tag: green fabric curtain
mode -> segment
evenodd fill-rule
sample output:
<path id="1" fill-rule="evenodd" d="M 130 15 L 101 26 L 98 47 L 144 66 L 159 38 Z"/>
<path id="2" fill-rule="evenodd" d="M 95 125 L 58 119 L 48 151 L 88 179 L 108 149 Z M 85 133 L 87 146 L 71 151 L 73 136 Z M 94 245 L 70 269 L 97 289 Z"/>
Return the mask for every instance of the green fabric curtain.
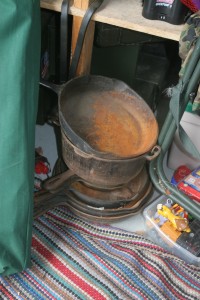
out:
<path id="1" fill-rule="evenodd" d="M 30 266 L 30 258 L 32 227 L 34 163 L 34 152 L 35 124 L 37 108 L 38 94 L 39 71 L 40 49 L 40 0 L 0 0 L 0 10 L 1 14 L 0 21 L 0 275 L 9 275 L 21 271 Z"/>

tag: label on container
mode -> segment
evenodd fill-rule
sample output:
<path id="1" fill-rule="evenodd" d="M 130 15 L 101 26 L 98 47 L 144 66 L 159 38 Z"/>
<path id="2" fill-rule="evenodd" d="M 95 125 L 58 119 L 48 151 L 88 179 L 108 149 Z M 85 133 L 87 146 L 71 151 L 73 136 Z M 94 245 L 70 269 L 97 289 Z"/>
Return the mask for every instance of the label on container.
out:
<path id="1" fill-rule="evenodd" d="M 174 0 L 156 0 L 156 6 L 166 7 L 171 8 L 173 4 Z"/>

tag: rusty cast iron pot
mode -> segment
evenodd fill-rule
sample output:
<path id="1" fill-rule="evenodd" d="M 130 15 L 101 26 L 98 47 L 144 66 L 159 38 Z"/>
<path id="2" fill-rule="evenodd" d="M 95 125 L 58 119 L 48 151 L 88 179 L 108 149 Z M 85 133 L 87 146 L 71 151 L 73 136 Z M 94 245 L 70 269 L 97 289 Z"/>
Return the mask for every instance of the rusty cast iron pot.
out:
<path id="1" fill-rule="evenodd" d="M 147 160 L 151 160 L 159 154 L 159 147 L 155 146 L 158 135 L 158 125 L 153 113 L 145 101 L 126 84 L 119 80 L 102 76 L 90 75 L 75 78 L 60 86 L 48 83 L 43 85 L 55 91 L 58 96 L 59 119 L 62 135 L 62 152 L 63 158 L 70 170 L 54 178 L 49 179 L 46 184 L 47 189 L 59 188 L 65 182 L 71 180 L 77 176 L 76 180 L 81 180 L 85 181 L 89 184 L 102 188 L 111 188 L 126 184 L 139 174 Z"/>
<path id="2" fill-rule="evenodd" d="M 127 159 L 140 156 L 150 151 L 157 141 L 158 133 L 158 125 L 155 116 L 145 101 L 132 89 L 125 83 L 117 79 L 95 75 L 87 75 L 78 77 L 67 82 L 62 89 L 59 98 L 59 118 L 61 127 L 68 139 L 78 148 L 86 153 L 91 154 L 108 159 Z"/>
<path id="3" fill-rule="evenodd" d="M 54 91 L 58 97 L 58 106 L 59 122 L 62 129 L 69 140 L 78 148 L 84 152 L 89 154 L 108 159 L 129 159 L 134 157 L 138 157 L 150 151 L 155 146 L 158 136 L 158 125 L 155 116 L 145 101 L 133 90 L 125 83 L 117 79 L 95 75 L 86 75 L 75 78 L 60 86 L 50 83 L 41 82 L 40 84 Z"/>
<path id="4" fill-rule="evenodd" d="M 66 171 L 47 180 L 44 185 L 45 189 L 52 191 L 56 191 L 62 187 L 65 183 L 69 182 L 69 186 L 73 181 L 82 181 L 91 186 L 102 189 L 113 189 L 128 183 L 140 173 L 144 166 L 146 162 L 152 160 L 159 154 L 160 150 L 159 146 L 154 146 L 151 153 L 147 153 L 137 157 L 129 159 L 118 160 L 116 159 L 107 159 L 98 157 L 93 154 L 89 154 L 81 150 L 74 145 L 72 143 L 66 136 L 62 130 L 62 153 L 65 164 L 66 163 L 70 170 Z"/>
<path id="5" fill-rule="evenodd" d="M 105 188 L 110 187 L 114 187 L 126 184 L 132 179 L 136 177 L 141 171 L 144 165 L 147 160 L 152 160 L 156 156 L 157 156 L 159 151 L 157 145 L 153 150 L 152 155 L 146 154 L 139 156 L 136 158 L 119 160 L 115 159 L 107 159 L 98 157 L 92 154 L 89 154 L 81 150 L 71 143 L 71 142 L 62 131 L 62 152 L 63 158 L 70 170 L 83 179 L 93 185 L 103 187 Z"/>

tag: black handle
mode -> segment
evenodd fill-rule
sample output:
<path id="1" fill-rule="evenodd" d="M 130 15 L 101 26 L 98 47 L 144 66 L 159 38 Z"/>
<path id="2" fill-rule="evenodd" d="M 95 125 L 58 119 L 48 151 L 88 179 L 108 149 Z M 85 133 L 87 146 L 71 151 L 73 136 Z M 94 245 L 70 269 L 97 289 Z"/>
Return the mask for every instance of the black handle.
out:
<path id="1" fill-rule="evenodd" d="M 94 0 L 90 5 L 87 10 L 83 18 L 78 36 L 76 45 L 73 57 L 72 58 L 71 65 L 69 71 L 69 79 L 71 79 L 75 77 L 77 68 L 79 61 L 85 36 L 87 29 L 87 28 L 92 17 L 95 12 L 100 6 L 103 2 L 105 0 Z"/>
<path id="2" fill-rule="evenodd" d="M 54 176 L 50 178 L 43 182 L 43 188 L 47 191 L 52 193 L 57 194 L 68 187 L 69 188 L 70 183 L 77 180 L 77 176 L 75 175 L 73 171 L 69 170 L 66 171 L 60 174 Z"/>
<path id="3" fill-rule="evenodd" d="M 72 20 L 69 15 L 69 0 L 63 0 L 62 3 L 61 7 L 60 28 L 60 70 L 59 79 L 60 83 L 65 83 L 68 79 L 68 75 L 70 62 L 71 50 L 71 46 L 72 26 Z"/>

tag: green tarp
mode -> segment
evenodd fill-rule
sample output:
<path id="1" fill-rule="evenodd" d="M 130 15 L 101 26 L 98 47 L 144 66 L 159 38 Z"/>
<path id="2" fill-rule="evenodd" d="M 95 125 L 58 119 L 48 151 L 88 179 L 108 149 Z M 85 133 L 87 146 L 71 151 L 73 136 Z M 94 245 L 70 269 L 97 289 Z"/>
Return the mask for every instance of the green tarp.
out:
<path id="1" fill-rule="evenodd" d="M 0 275 L 7 275 L 21 271 L 30 265 L 31 237 L 32 231 L 33 189 L 34 163 L 34 150 L 35 124 L 37 108 L 38 94 L 39 71 L 40 49 L 40 0 L 0 0 L 0 10 L 1 14 L 0 21 Z"/>

